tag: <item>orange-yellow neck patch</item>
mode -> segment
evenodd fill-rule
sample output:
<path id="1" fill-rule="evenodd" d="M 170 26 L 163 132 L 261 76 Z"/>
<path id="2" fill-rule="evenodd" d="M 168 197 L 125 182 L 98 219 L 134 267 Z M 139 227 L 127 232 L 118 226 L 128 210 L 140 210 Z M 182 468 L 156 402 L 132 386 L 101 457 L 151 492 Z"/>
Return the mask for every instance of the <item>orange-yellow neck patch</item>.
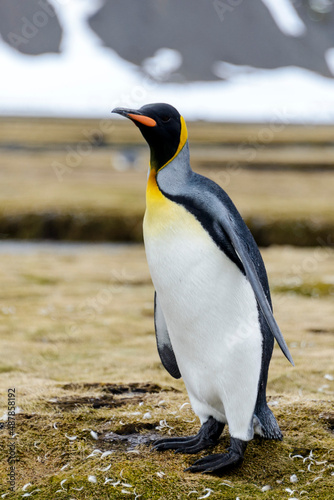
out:
<path id="1" fill-rule="evenodd" d="M 152 170 L 151 168 L 147 183 L 146 196 L 147 206 L 148 204 L 161 203 L 165 199 L 164 195 L 161 192 L 157 184 L 156 176 L 156 172 L 153 168 Z"/>

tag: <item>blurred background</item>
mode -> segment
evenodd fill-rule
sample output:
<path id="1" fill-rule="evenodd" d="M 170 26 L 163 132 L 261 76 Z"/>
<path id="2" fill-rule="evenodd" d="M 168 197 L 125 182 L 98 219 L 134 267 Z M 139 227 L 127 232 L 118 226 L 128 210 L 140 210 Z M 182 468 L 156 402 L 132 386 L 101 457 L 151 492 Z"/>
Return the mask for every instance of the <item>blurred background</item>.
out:
<path id="1" fill-rule="evenodd" d="M 152 0 L 1 0 L 0 5 L 0 61 L 1 67 L 0 102 L 0 146 L 1 150 L 0 233 L 2 238 L 107 241 L 141 241 L 141 221 L 144 208 L 144 191 L 148 154 L 147 148 L 135 127 L 110 115 L 114 106 L 139 107 L 148 102 L 169 102 L 179 109 L 189 123 L 193 168 L 203 169 L 231 194 L 260 244 L 284 243 L 298 245 L 316 245 L 319 237 L 328 240 L 333 230 L 332 189 L 334 110 L 334 6 L 332 0 L 268 0 L 234 1 L 172 0 L 168 2 Z"/>

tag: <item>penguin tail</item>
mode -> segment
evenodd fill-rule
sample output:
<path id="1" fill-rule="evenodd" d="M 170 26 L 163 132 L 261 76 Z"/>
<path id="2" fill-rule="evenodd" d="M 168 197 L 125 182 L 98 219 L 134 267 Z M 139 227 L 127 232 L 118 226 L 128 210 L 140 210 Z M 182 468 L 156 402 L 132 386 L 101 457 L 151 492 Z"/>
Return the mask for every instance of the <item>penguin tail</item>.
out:
<path id="1" fill-rule="evenodd" d="M 264 438 L 269 439 L 282 440 L 283 436 L 275 417 L 272 412 L 266 404 L 262 404 L 261 407 L 256 409 L 256 414 L 255 412 L 253 421 L 254 427 L 254 433 L 259 435 Z"/>

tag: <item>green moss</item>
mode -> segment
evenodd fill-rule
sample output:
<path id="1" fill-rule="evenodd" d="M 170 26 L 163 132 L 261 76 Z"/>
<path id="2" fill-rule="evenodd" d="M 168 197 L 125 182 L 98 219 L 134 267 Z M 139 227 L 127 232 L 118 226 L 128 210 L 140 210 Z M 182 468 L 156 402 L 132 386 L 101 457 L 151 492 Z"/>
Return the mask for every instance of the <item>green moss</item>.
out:
<path id="1" fill-rule="evenodd" d="M 99 214 L 96 210 L 79 212 L 75 210 L 70 213 L 50 212 L 28 213 L 5 215 L 0 216 L 0 234 L 4 234 L 6 238 L 31 239 L 43 239 L 76 241 L 90 241 L 94 242 L 105 241 L 142 241 L 142 228 L 143 210 L 138 211 L 134 214 L 128 214 L 125 210 L 118 214 L 114 212 L 109 212 L 107 207 L 103 214 Z"/>
<path id="2" fill-rule="evenodd" d="M 59 280 L 55 278 L 44 276 L 29 274 L 25 273 L 21 275 L 28 281 L 35 284 L 44 285 L 53 285 L 59 282 Z"/>
<path id="3" fill-rule="evenodd" d="M 15 366 L 6 364 L 0 363 L 0 373 L 6 373 L 14 371 L 17 369 Z"/>
<path id="4" fill-rule="evenodd" d="M 81 209 L 70 207 L 60 211 L 43 211 L 6 214 L 0 214 L 0 233 L 6 238 L 31 239 L 44 239 L 74 241 L 90 241 L 94 242 L 107 241 L 119 241 L 142 242 L 142 223 L 144 212 L 144 206 L 136 206 L 129 211 L 129 205 L 126 197 L 120 201 L 120 207 L 114 210 L 106 206 L 102 214 L 96 207 L 85 207 Z M 300 220 L 297 216 L 287 220 L 282 216 L 268 218 L 252 216 L 245 218 L 247 224 L 259 246 L 281 245 L 310 246 L 318 246 L 320 241 L 330 241 L 333 233 L 333 222 L 325 218 L 315 225 L 312 220 L 306 219 Z"/>
<path id="5" fill-rule="evenodd" d="M 334 435 L 329 429 L 324 414 L 331 414 L 332 403 L 327 401 L 300 403 L 290 403 L 286 401 L 274 409 L 285 436 L 284 442 L 269 441 L 257 438 L 249 443 L 243 466 L 220 477 L 188 473 L 183 470 L 205 452 L 195 456 L 174 454 L 173 452 L 151 453 L 148 446 L 142 445 L 129 452 L 126 448 L 120 449 L 112 442 L 103 441 L 104 431 L 118 431 L 120 419 L 127 426 L 139 418 L 132 414 L 137 407 L 119 408 L 112 411 L 104 409 L 94 410 L 81 406 L 70 412 L 54 412 L 49 405 L 40 405 L 40 415 L 22 414 L 18 416 L 17 424 L 20 431 L 16 441 L 19 460 L 17 464 L 17 492 L 5 498 L 22 498 L 22 486 L 30 481 L 33 485 L 25 491 L 30 492 L 39 489 L 33 496 L 41 500 L 53 498 L 104 499 L 119 499 L 137 495 L 150 500 L 167 500 L 197 498 L 212 490 L 210 498 L 234 499 L 238 496 L 244 500 L 258 498 L 279 500 L 288 497 L 286 489 L 306 491 L 310 500 L 327 500 L 331 499 L 332 483 Z M 169 406 L 168 421 L 178 434 L 192 431 L 191 427 L 177 417 L 177 407 Z M 155 418 L 159 419 L 161 410 L 158 404 L 163 394 L 147 395 L 145 410 L 149 408 Z M 213 453 L 223 453 L 229 443 L 226 432 Z M 7 465 L 3 460 L 0 465 L 0 480 L 4 485 Z M 98 440 L 93 439 L 90 433 L 91 428 L 98 433 Z M 113 452 L 101 459 L 101 453 L 107 449 Z M 292 483 L 290 479 L 293 474 L 297 475 L 298 483 Z M 271 486 L 270 491 L 262 491 L 263 486 Z M 97 482 L 89 482 L 88 476 L 93 476 Z M 70 440 L 67 436 L 77 436 L 75 440 Z M 94 450 L 100 450 L 89 457 Z M 143 429 L 142 433 L 151 432 Z"/>
<path id="6" fill-rule="evenodd" d="M 290 293 L 307 297 L 311 297 L 315 298 L 319 297 L 334 296 L 334 285 L 330 283 L 318 282 L 310 283 L 304 282 L 299 285 L 280 285 L 272 287 L 273 291 L 277 293 Z"/>

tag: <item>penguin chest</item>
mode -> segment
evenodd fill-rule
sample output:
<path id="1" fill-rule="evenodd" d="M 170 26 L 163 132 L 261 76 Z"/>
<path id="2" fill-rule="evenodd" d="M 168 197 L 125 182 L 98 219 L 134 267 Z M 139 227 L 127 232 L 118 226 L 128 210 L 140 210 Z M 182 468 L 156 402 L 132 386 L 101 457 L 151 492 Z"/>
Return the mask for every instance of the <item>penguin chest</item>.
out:
<path id="1" fill-rule="evenodd" d="M 202 421 L 211 415 L 223 422 L 229 415 L 231 421 L 237 420 L 238 411 L 231 407 L 233 401 L 250 401 L 250 414 L 254 409 L 260 373 L 262 350 L 262 336 L 260 327 L 256 300 L 251 286 L 246 278 L 238 268 L 218 247 L 196 218 L 183 207 L 167 199 L 160 199 L 159 203 L 148 203 L 144 221 L 144 238 L 147 257 L 152 279 L 165 319 L 170 339 L 180 372 L 185 383 L 193 408 Z M 248 435 L 248 422 L 245 429 L 243 435 Z"/>
<path id="2" fill-rule="evenodd" d="M 159 204 L 148 203 L 144 221 L 144 236 L 147 258 L 153 282 L 159 298 L 174 349 L 176 357 L 183 360 L 191 355 L 192 362 L 204 368 L 216 364 L 220 366 L 228 352 L 235 347 L 239 332 L 246 329 L 256 330 L 256 343 L 259 336 L 257 304 L 253 291 L 248 281 L 238 268 L 218 247 L 196 218 L 181 205 L 164 198 Z M 247 342 L 252 343 L 252 335 Z"/>
<path id="3" fill-rule="evenodd" d="M 172 304 L 178 296 L 179 304 L 184 300 L 182 295 L 188 296 L 186 289 L 189 285 L 201 272 L 201 257 L 210 241 L 200 224 L 183 206 L 176 203 L 163 196 L 156 184 L 155 179 L 150 176 L 147 191 L 147 205 L 143 225 L 144 239 L 147 258 L 153 282 L 157 292 L 163 294 L 166 302 L 168 296 Z M 169 295 L 167 289 L 171 291 Z"/>

